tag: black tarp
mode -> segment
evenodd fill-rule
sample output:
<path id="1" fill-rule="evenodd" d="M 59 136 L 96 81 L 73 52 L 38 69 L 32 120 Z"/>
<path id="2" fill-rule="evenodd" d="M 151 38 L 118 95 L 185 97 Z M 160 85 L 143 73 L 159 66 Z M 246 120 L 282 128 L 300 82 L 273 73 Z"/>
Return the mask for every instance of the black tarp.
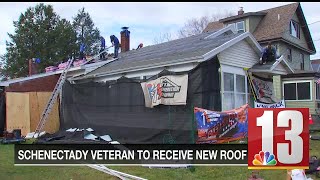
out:
<path id="1" fill-rule="evenodd" d="M 6 125 L 6 113 L 5 94 L 2 90 L 0 93 L 0 136 L 3 136 L 3 133 L 5 129 Z"/>
<path id="2" fill-rule="evenodd" d="M 92 82 L 77 84 L 71 84 L 67 81 L 63 88 L 63 92 L 61 108 L 61 124 L 60 129 L 65 130 L 71 128 L 92 128 L 99 134 L 109 134 L 113 140 L 123 143 L 188 143 L 194 143 L 196 132 L 196 128 L 193 116 L 193 106 L 219 111 L 221 110 L 220 83 L 220 76 L 218 70 L 220 66 L 217 57 L 209 61 L 205 61 L 189 72 L 179 73 L 184 74 L 188 73 L 188 84 L 187 105 L 171 106 L 159 105 L 153 108 L 146 108 L 144 102 L 144 95 L 141 87 L 140 82 L 123 77 L 115 81 L 109 81 L 105 83 Z M 177 73 L 165 71 L 147 80 L 155 79 L 163 75 L 172 75 Z"/>

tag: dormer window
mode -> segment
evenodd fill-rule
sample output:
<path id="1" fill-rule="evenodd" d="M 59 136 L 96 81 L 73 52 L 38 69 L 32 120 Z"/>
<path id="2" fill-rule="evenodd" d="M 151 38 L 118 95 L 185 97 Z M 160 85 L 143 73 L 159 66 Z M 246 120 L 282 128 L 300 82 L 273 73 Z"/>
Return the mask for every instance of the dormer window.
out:
<path id="1" fill-rule="evenodd" d="M 290 22 L 290 34 L 295 37 L 300 39 L 300 26 L 296 21 L 292 20 Z"/>
<path id="2" fill-rule="evenodd" d="M 240 33 L 245 32 L 244 21 L 241 21 L 236 23 L 238 33 Z"/>
<path id="3" fill-rule="evenodd" d="M 244 21 L 238 21 L 240 22 L 231 23 L 226 26 L 231 25 L 235 28 L 234 29 L 239 33 L 241 33 L 245 32 L 245 28 Z"/>

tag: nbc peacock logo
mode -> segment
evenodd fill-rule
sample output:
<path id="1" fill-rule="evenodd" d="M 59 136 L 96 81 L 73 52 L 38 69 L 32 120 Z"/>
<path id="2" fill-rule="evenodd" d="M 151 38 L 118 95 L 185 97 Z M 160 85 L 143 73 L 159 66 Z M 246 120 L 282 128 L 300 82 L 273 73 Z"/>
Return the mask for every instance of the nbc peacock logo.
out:
<path id="1" fill-rule="evenodd" d="M 277 161 L 275 160 L 275 156 L 269 152 L 267 150 L 266 152 L 260 151 L 259 154 L 255 154 L 254 158 L 253 162 L 252 160 L 253 165 L 262 165 L 273 166 L 277 164 Z"/>

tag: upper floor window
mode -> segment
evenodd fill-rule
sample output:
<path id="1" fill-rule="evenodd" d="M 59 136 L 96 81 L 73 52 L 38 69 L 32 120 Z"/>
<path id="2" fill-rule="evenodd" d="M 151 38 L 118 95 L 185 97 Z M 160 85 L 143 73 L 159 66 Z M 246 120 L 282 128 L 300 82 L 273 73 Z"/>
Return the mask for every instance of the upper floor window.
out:
<path id="1" fill-rule="evenodd" d="M 295 37 L 300 39 L 300 25 L 296 22 L 292 20 L 290 22 L 290 34 Z"/>
<path id="2" fill-rule="evenodd" d="M 300 53 L 300 55 L 301 63 L 300 61 L 301 70 L 304 70 L 304 54 L 302 53 Z"/>
<path id="3" fill-rule="evenodd" d="M 231 25 L 232 25 L 235 30 L 239 33 L 245 32 L 245 26 L 244 21 L 239 21 L 239 22 L 227 24 L 229 25 L 226 26 Z"/>
<path id="4" fill-rule="evenodd" d="M 245 32 L 244 21 L 241 21 L 236 23 L 238 33 L 240 33 Z"/>
<path id="5" fill-rule="evenodd" d="M 289 62 L 292 62 L 292 49 L 288 48 L 287 51 L 287 58 Z"/>

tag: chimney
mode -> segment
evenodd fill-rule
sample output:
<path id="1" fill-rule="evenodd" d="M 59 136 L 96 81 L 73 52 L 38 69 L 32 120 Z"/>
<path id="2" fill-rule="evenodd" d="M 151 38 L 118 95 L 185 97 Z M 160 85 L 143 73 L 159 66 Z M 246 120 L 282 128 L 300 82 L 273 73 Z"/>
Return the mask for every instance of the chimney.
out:
<path id="1" fill-rule="evenodd" d="M 239 12 L 238 10 L 238 15 L 240 15 L 244 14 L 243 7 L 240 7 Z"/>
<path id="2" fill-rule="evenodd" d="M 33 59 L 29 59 L 29 76 L 31 76 L 38 73 L 37 65 L 36 60 L 36 58 L 31 58 Z"/>
<path id="3" fill-rule="evenodd" d="M 123 30 L 120 32 L 121 38 L 121 52 L 125 52 L 130 50 L 130 31 L 127 29 L 130 27 L 122 27 L 121 29 Z"/>

